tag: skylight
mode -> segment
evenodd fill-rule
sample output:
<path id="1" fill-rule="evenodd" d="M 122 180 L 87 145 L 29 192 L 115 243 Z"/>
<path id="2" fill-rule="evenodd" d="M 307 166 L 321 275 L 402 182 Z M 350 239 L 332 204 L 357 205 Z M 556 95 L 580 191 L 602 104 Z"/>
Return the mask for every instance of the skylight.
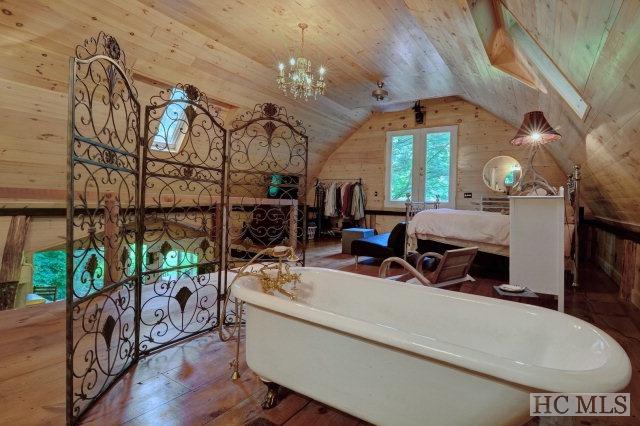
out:
<path id="1" fill-rule="evenodd" d="M 581 119 L 583 120 L 590 106 L 587 103 L 548 55 L 526 30 L 521 25 L 505 6 L 501 2 L 501 10 L 505 27 L 507 31 L 516 42 L 527 58 L 535 65 L 545 78 L 554 88 L 564 100 Z"/>
<path id="2" fill-rule="evenodd" d="M 171 91 L 171 95 L 170 102 L 165 109 L 159 121 L 157 131 L 153 138 L 151 149 L 158 151 L 175 152 L 179 151 L 188 129 L 188 124 L 186 112 L 187 103 L 180 101 L 186 101 L 187 97 L 186 93 L 182 88 L 174 87 Z"/>

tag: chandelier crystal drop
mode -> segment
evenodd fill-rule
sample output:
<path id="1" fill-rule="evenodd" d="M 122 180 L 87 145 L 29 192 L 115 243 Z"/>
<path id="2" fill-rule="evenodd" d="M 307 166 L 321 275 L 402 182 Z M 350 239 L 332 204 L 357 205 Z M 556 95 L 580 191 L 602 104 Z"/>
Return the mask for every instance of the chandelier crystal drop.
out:
<path id="1" fill-rule="evenodd" d="M 277 83 L 279 87 L 286 95 L 290 95 L 295 99 L 304 99 L 305 101 L 312 97 L 316 100 L 318 95 L 323 95 L 325 90 L 326 84 L 325 79 L 326 69 L 321 65 L 316 74 L 311 72 L 311 61 L 304 57 L 304 31 L 308 26 L 304 22 L 297 25 L 301 30 L 301 46 L 299 55 L 290 58 L 287 64 L 281 61 L 278 65 L 278 74 Z"/>

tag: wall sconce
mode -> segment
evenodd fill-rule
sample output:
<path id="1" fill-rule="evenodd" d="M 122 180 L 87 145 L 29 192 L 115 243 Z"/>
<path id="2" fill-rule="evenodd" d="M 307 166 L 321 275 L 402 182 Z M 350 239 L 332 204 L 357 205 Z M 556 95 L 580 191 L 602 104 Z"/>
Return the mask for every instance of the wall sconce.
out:
<path id="1" fill-rule="evenodd" d="M 416 101 L 412 109 L 414 110 L 415 116 L 415 123 L 418 124 L 424 124 L 424 120 L 425 114 L 424 107 L 420 106 L 420 101 Z"/>

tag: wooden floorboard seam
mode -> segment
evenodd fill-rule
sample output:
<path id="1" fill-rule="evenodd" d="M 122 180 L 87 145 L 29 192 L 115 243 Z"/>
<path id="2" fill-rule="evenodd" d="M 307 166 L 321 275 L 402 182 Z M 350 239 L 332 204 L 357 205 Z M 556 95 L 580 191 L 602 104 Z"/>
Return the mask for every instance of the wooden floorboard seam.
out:
<path id="1" fill-rule="evenodd" d="M 305 404 L 291 416 L 281 424 L 284 426 L 293 419 L 294 419 L 294 417 L 300 413 L 310 404 L 312 400 L 310 400 Z"/>

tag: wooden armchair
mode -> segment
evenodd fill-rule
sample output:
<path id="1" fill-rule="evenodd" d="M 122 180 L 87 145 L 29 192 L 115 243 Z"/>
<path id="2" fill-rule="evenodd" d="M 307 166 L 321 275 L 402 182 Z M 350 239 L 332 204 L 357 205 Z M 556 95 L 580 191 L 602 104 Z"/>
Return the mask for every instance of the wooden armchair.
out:
<path id="1" fill-rule="evenodd" d="M 477 247 L 454 249 L 445 251 L 444 255 L 433 252 L 427 252 L 421 255 L 417 260 L 416 269 L 433 285 L 437 287 L 442 287 L 451 285 L 466 281 L 475 281 L 468 273 L 475 257 L 478 251 Z M 424 264 L 426 258 L 433 258 L 438 260 L 434 270 L 425 272 L 423 270 Z"/>
<path id="2" fill-rule="evenodd" d="M 443 255 L 433 252 L 428 252 L 423 254 L 418 258 L 415 269 L 405 261 L 396 257 L 389 258 L 382 262 L 379 271 L 379 276 L 385 279 L 391 263 L 399 263 L 409 274 L 393 277 L 397 280 L 437 287 L 443 287 L 456 284 L 467 281 L 475 281 L 468 273 L 474 259 L 478 251 L 478 247 L 471 247 L 451 250 L 447 250 Z M 425 272 L 424 269 L 425 262 L 432 265 L 435 263 L 434 270 Z M 432 259 L 436 259 L 437 263 L 433 262 Z"/>

